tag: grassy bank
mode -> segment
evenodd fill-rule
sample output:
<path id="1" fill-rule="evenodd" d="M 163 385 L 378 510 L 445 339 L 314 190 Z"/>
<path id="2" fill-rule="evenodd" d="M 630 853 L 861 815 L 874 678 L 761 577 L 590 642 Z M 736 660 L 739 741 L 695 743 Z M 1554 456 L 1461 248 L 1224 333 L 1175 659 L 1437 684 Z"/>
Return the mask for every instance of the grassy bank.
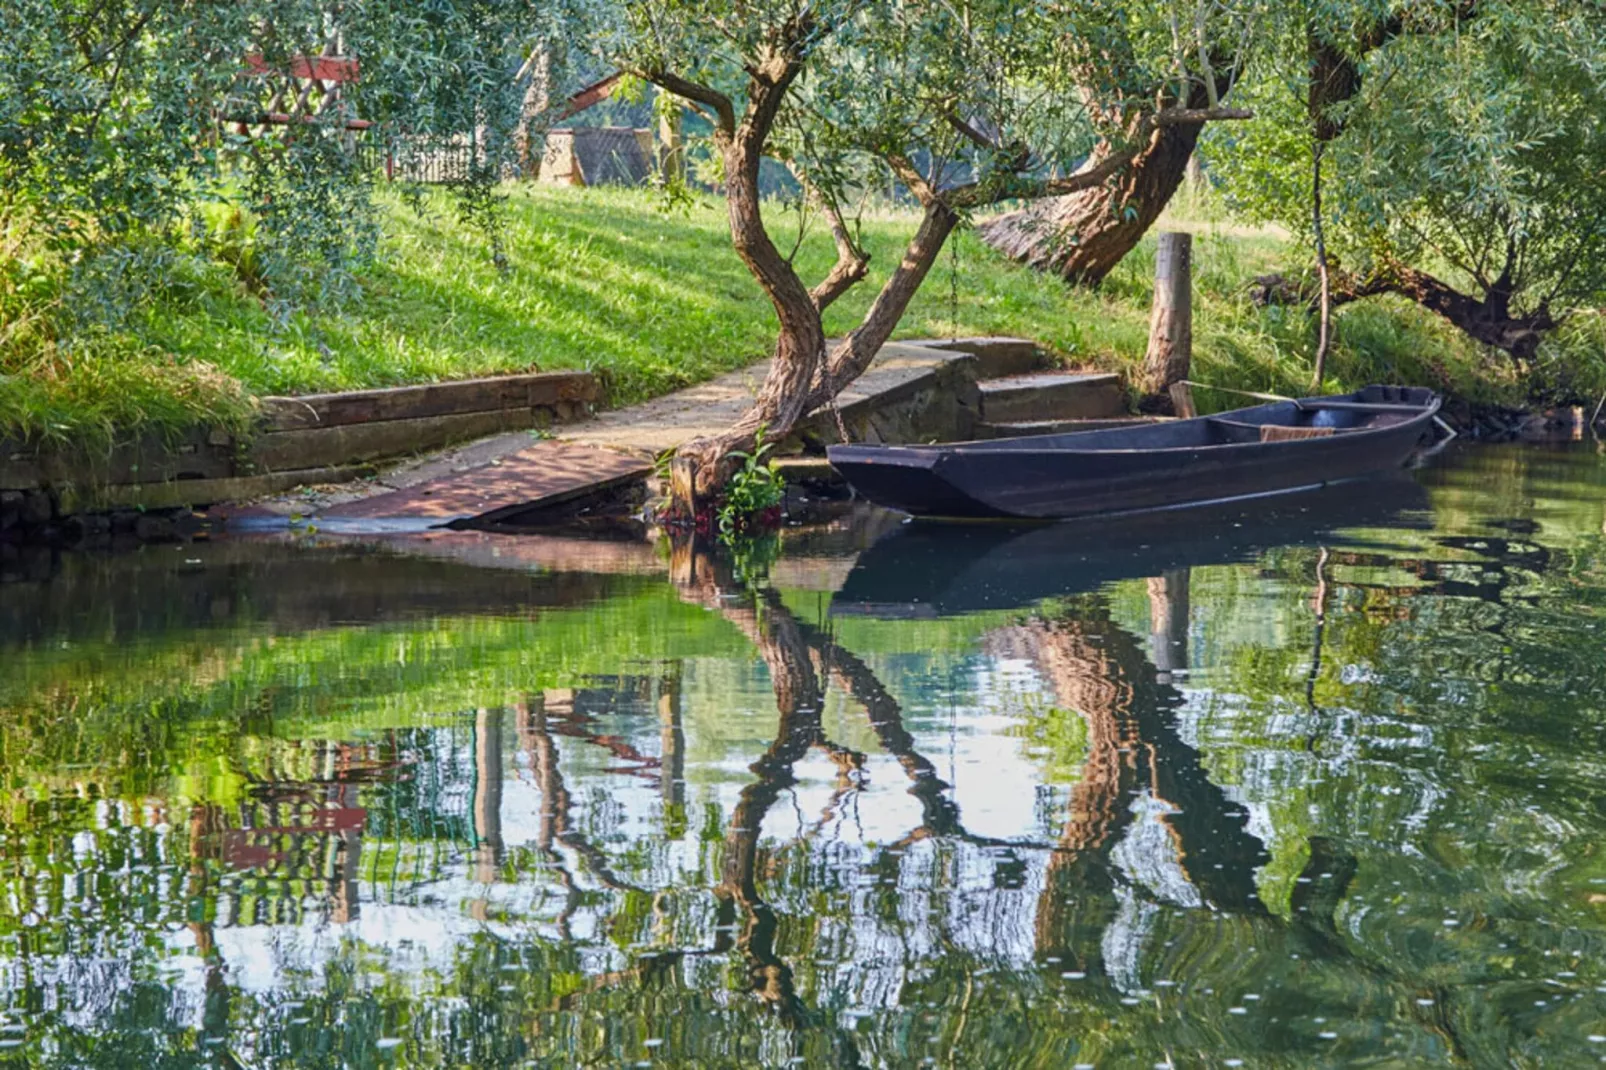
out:
<path id="1" fill-rule="evenodd" d="M 616 405 L 644 399 L 742 365 L 765 353 L 775 325 L 769 307 L 729 246 L 722 204 L 709 198 L 670 213 L 647 191 L 519 188 L 506 205 L 508 271 L 493 269 L 481 235 L 458 222 L 445 195 L 427 197 L 421 213 L 395 199 L 384 204 L 385 235 L 377 262 L 365 275 L 362 298 L 338 313 L 299 316 L 278 327 L 227 265 L 195 256 L 122 327 L 59 343 L 54 326 L 65 311 L 49 299 L 61 271 L 14 233 L 8 239 L 0 290 L 0 431 L 88 443 L 140 429 L 177 429 L 197 421 L 236 422 L 247 418 L 253 396 L 381 386 L 536 369 L 589 368 L 605 376 Z M 1095 292 L 1079 291 L 1006 262 L 965 233 L 936 269 L 901 327 L 901 337 L 1000 334 L 1034 337 L 1068 365 L 1126 369 L 1140 358 L 1145 344 L 1153 264 L 1152 236 Z M 1166 224 L 1196 231 L 1196 379 L 1254 390 L 1299 391 L 1306 386 L 1313 332 L 1297 310 L 1254 308 L 1245 291 L 1255 275 L 1286 267 L 1296 252 L 1278 234 L 1238 227 L 1206 205 L 1183 205 Z M 1487 357 L 1447 325 L 1416 308 L 1385 300 L 1345 308 L 1339 316 L 1330 387 L 1378 380 L 1427 383 L 1481 401 L 1520 401 L 1525 391 L 1501 356 Z M 907 214 L 887 213 L 866 220 L 863 236 L 873 255 L 873 277 L 830 310 L 827 328 L 838 333 L 857 321 L 914 225 Z M 1598 396 L 1603 385 L 1599 318 L 1575 321 L 1557 341 L 1548 388 Z M 817 224 L 806 233 L 795 256 L 805 278 L 819 278 L 833 258 L 829 238 Z M 784 247 L 796 237 L 797 220 L 777 205 L 774 230 Z"/>

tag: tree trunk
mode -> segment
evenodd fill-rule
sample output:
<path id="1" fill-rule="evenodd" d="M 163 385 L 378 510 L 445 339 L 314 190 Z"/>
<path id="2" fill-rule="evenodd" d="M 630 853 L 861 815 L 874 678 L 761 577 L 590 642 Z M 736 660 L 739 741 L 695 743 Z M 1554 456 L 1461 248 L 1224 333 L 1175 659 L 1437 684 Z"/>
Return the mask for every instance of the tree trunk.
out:
<path id="1" fill-rule="evenodd" d="M 979 238 L 1003 254 L 1039 270 L 1056 273 L 1075 284 L 1096 287 L 1141 240 L 1181 185 L 1202 128 L 1200 124 L 1160 127 L 1129 167 L 1105 185 L 1045 201 L 989 220 L 976 227 Z M 1089 166 L 1101 162 L 1112 150 L 1102 143 L 1090 157 Z"/>
<path id="2" fill-rule="evenodd" d="M 1097 287 L 1149 230 L 1185 179 L 1204 125 L 1195 123 L 1159 127 L 1134 159 L 1108 182 L 1076 193 L 1045 200 L 977 225 L 977 236 L 1003 254 L 1039 270 L 1057 273 L 1073 284 Z M 1186 100 L 1173 103 L 1195 109 L 1217 105 L 1231 90 L 1243 63 L 1234 60 L 1220 65 L 1213 95 L 1204 84 L 1193 84 Z M 1081 170 L 1093 168 L 1115 151 L 1107 142 L 1098 144 Z"/>
<path id="3" fill-rule="evenodd" d="M 1332 288 L 1325 239 L 1322 205 L 1322 163 L 1326 142 L 1317 137 L 1313 151 L 1312 219 L 1319 289 L 1318 340 L 1314 360 L 1312 390 L 1319 393 L 1324 379 L 1331 338 Z"/>
<path id="4" fill-rule="evenodd" d="M 1151 396 L 1166 393 L 1172 384 L 1188 378 L 1190 371 L 1192 338 L 1191 315 L 1191 234 L 1183 232 L 1164 232 L 1159 237 L 1155 269 L 1155 282 L 1149 339 L 1142 377 L 1142 389 Z"/>
<path id="5" fill-rule="evenodd" d="M 958 222 L 958 216 L 939 200 L 926 206 L 923 217 L 899 264 L 875 298 L 860 324 L 831 352 L 811 395 L 809 409 L 825 403 L 862 374 L 896 328 Z"/>
<path id="6" fill-rule="evenodd" d="M 1464 293 L 1428 273 L 1400 265 L 1391 265 L 1364 279 L 1355 279 L 1338 272 L 1331 280 L 1330 306 L 1337 307 L 1368 297 L 1388 293 L 1397 294 L 1444 318 L 1475 341 L 1503 351 L 1520 364 L 1532 359 L 1546 334 L 1560 325 L 1546 305 L 1524 314 L 1512 314 L 1510 307 L 1513 295 L 1507 288 L 1510 280 L 1499 279 L 1481 299 Z M 1291 279 L 1280 274 L 1257 277 L 1250 295 L 1258 305 L 1302 304 L 1312 308 L 1320 298 L 1311 292 L 1309 280 Z"/>
<path id="7" fill-rule="evenodd" d="M 751 409 L 725 432 L 687 442 L 677 450 L 676 461 L 684 476 L 675 480 L 676 504 L 692 513 L 716 495 L 734 469 L 730 451 L 750 445 L 761 426 L 771 439 L 785 434 L 806 411 L 812 388 L 825 357 L 826 342 L 820 312 L 808 289 L 767 233 L 762 216 L 759 169 L 771 125 L 793 75 L 751 96 L 747 112 L 724 146 L 728 216 L 734 248 L 769 298 L 779 319 L 779 333 L 768 373 Z"/>
<path id="8" fill-rule="evenodd" d="M 900 262 L 878 294 L 861 323 L 827 356 L 820 304 L 777 251 L 758 220 L 756 161 L 750 189 L 738 190 L 734 182 L 729 195 L 732 227 L 739 253 L 764 286 L 781 320 L 780 334 L 768 374 L 754 404 L 738 422 L 724 432 L 681 445 L 672 466 L 672 497 L 691 512 L 716 495 L 734 467 L 728 456 L 731 450 L 749 448 L 761 426 L 769 442 L 784 437 L 801 418 L 831 399 L 862 374 L 893 332 L 957 223 L 959 216 L 939 201 L 929 205 Z M 743 252 L 744 239 L 752 247 Z"/>
<path id="9" fill-rule="evenodd" d="M 537 129 L 544 121 L 550 105 L 550 57 L 544 49 L 532 55 L 526 65 L 530 79 L 522 99 L 519 123 L 515 133 L 515 154 L 520 177 L 531 180 L 538 178 L 543 152 Z"/>

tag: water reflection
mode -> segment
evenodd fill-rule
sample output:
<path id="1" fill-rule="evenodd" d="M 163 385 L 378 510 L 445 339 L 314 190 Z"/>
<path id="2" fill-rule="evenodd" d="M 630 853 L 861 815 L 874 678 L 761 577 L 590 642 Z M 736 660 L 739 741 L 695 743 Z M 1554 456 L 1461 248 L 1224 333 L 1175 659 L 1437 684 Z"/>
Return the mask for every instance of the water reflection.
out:
<path id="1" fill-rule="evenodd" d="M 769 1065 L 1584 1065 L 1606 1056 L 1606 870 L 1594 845 L 1606 827 L 1603 511 L 1606 471 L 1592 454 L 1466 451 L 1411 482 L 1120 531 L 903 528 L 813 533 L 763 584 L 746 581 L 716 557 L 451 537 L 409 555 L 397 546 L 213 544 L 107 560 L 53 559 L 0 589 L 0 1066 Z M 538 569 L 547 551 L 590 568 Z"/>

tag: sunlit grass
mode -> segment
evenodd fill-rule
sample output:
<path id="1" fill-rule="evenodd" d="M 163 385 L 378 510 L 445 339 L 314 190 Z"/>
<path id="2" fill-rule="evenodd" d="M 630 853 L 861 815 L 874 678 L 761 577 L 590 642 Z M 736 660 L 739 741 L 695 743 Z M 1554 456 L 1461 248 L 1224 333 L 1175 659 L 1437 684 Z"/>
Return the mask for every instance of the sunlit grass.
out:
<path id="1" fill-rule="evenodd" d="M 532 370 L 591 369 L 606 379 L 613 404 L 633 403 L 744 365 L 764 355 L 774 338 L 775 314 L 730 246 L 723 204 L 707 195 L 672 211 L 650 190 L 511 188 L 504 213 L 508 270 L 494 269 L 482 234 L 460 223 L 445 193 L 427 194 L 417 208 L 383 192 L 384 235 L 376 262 L 363 277 L 360 298 L 339 311 L 299 315 L 279 325 L 225 265 L 188 256 L 171 282 L 121 329 L 58 343 L 47 301 L 29 300 L 49 271 L 12 248 L 0 295 L 0 433 L 81 443 L 106 441 L 143 429 L 173 431 L 201 422 L 240 424 L 253 396 L 384 386 Z M 942 256 L 898 331 L 899 338 L 1000 334 L 1034 338 L 1065 365 L 1127 371 L 1142 358 L 1147 336 L 1155 237 L 1149 236 L 1096 291 L 1077 289 L 1004 260 L 966 232 Z M 1245 389 L 1290 393 L 1308 390 L 1314 331 L 1304 310 L 1255 307 L 1247 290 L 1255 276 L 1297 265 L 1298 252 L 1278 231 L 1240 226 L 1207 198 L 1186 198 L 1159 226 L 1189 229 L 1195 238 L 1195 379 Z M 1503 356 L 1485 354 L 1441 320 L 1402 302 L 1378 299 L 1341 309 L 1327 386 L 1337 389 L 1380 380 L 1432 385 L 1476 400 L 1520 402 L 1527 391 Z M 1606 387 L 1599 359 L 1606 337 L 1599 317 L 1576 317 L 1557 335 L 1539 369 L 1548 393 L 1597 397 Z M 909 212 L 883 209 L 862 221 L 862 239 L 872 256 L 871 278 L 830 309 L 826 328 L 839 335 L 858 321 L 916 224 Z M 771 230 L 807 280 L 822 277 L 835 254 L 817 219 L 799 237 L 796 211 L 774 204 Z"/>

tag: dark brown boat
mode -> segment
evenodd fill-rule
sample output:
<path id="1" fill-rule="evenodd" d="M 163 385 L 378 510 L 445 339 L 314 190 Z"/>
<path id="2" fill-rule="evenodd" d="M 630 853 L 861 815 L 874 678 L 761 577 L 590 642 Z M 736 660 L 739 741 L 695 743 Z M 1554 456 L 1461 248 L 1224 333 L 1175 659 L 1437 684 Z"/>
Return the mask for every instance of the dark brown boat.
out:
<path id="1" fill-rule="evenodd" d="M 927 446 L 842 445 L 829 448 L 829 460 L 859 494 L 873 502 L 916 515 L 958 518 L 1068 518 L 1174 508 L 1313 487 L 1403 465 L 1431 436 L 1441 399 L 1426 388 L 1369 386 L 1351 394 L 1280 401 L 1204 417 L 1134 427 Z"/>

